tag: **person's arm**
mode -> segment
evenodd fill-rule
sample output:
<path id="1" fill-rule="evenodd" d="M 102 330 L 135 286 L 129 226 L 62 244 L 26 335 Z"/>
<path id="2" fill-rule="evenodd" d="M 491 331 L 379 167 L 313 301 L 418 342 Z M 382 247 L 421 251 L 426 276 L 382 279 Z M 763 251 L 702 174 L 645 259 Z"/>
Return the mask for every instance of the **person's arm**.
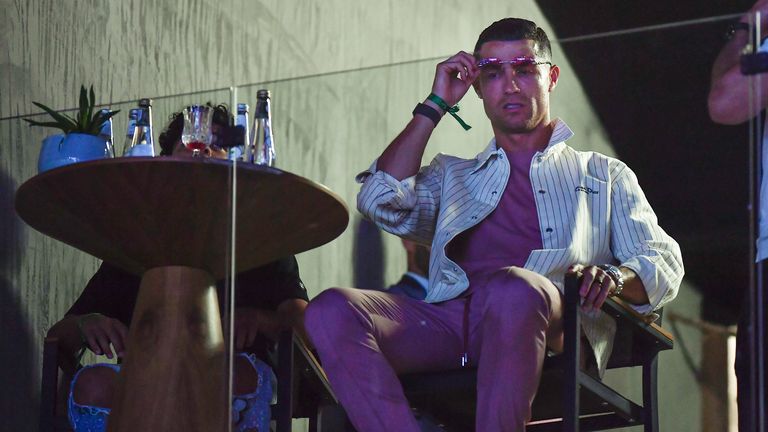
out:
<path id="1" fill-rule="evenodd" d="M 80 295 L 61 320 L 52 326 L 46 336 L 58 338 L 58 349 L 60 356 L 60 364 L 63 370 L 73 372 L 77 365 L 78 360 L 77 355 L 84 346 L 98 355 L 105 355 L 111 359 L 115 354 L 119 357 L 125 356 L 128 328 L 119 318 L 119 310 L 128 307 L 127 296 L 131 296 L 138 287 L 138 278 L 103 262 L 98 270 L 91 278 Z"/>
<path id="2" fill-rule="evenodd" d="M 67 315 L 48 330 L 48 336 L 57 338 L 58 342 L 61 368 L 67 372 L 73 372 L 77 366 L 77 354 L 85 346 L 97 355 L 104 355 L 111 360 L 115 356 L 124 357 L 126 344 L 128 336 L 128 329 L 123 323 L 116 319 L 97 313 L 90 313 L 86 314 Z"/>
<path id="3" fill-rule="evenodd" d="M 419 169 L 424 151 L 435 124 L 426 116 L 417 114 L 369 169 L 358 175 L 356 179 L 362 186 L 357 197 L 357 208 L 361 214 L 387 232 L 425 244 L 431 243 L 440 203 L 443 171 L 442 161 L 438 156 L 429 166 Z M 467 53 L 461 52 L 437 65 L 432 91 L 449 105 L 455 105 L 465 94 L 478 74 L 474 58 Z M 432 101 L 426 100 L 424 104 L 435 109 L 440 115 L 444 114 Z"/>
<path id="4" fill-rule="evenodd" d="M 620 297 L 632 304 L 639 313 L 648 314 L 662 306 L 676 296 L 684 274 L 684 268 L 679 245 L 658 224 L 658 220 L 639 184 L 634 172 L 625 165 L 621 163 L 614 171 L 611 191 L 610 240 L 611 250 L 625 279 L 625 285 Z M 610 263 L 592 263 L 596 264 L 612 264 Z"/>
<path id="5" fill-rule="evenodd" d="M 57 342 L 59 366 L 65 373 L 70 375 L 74 373 L 78 365 L 77 355 L 84 345 L 77 325 L 78 316 L 66 316 L 51 327 L 47 333 L 47 337 L 57 338 Z"/>
<path id="6" fill-rule="evenodd" d="M 617 288 L 617 280 L 602 268 L 596 265 L 587 266 L 577 265 L 572 265 L 567 272 L 581 272 L 582 278 L 579 290 L 580 295 L 584 300 L 581 306 L 586 311 L 600 308 L 608 296 L 615 295 Z M 634 305 L 648 305 L 649 299 L 645 287 L 642 281 L 632 269 L 620 265 L 618 268 L 622 275 L 623 287 L 619 297 L 628 302 Z"/>
<path id="7" fill-rule="evenodd" d="M 252 270 L 239 276 L 237 281 L 249 294 L 241 298 L 235 312 L 235 322 L 234 333 L 236 350 L 242 350 L 251 346 L 254 342 L 258 334 L 263 334 L 273 341 L 277 341 L 280 332 L 292 327 L 304 337 L 303 318 L 304 311 L 308 303 L 308 295 L 300 276 L 297 262 L 294 256 L 289 256 Z"/>
<path id="8" fill-rule="evenodd" d="M 708 99 L 708 106 L 710 118 L 717 123 L 732 125 L 743 123 L 753 117 L 768 104 L 768 79 L 761 79 L 763 100 L 758 101 L 757 111 L 753 111 L 749 101 L 751 88 L 749 80 L 753 77 L 743 75 L 740 70 L 740 57 L 744 48 L 749 42 L 750 34 L 749 30 L 737 30 L 721 50 L 716 59 L 712 70 L 711 81 L 711 86 Z M 768 0 L 759 0 L 745 16 L 740 21 L 744 23 L 749 22 L 749 15 L 753 15 L 760 10 L 762 18 L 761 29 L 763 35 L 768 29 Z"/>
<path id="9" fill-rule="evenodd" d="M 305 342 L 309 343 L 310 340 L 306 332 L 304 324 L 304 316 L 308 303 L 306 300 L 300 299 L 291 299 L 282 302 L 278 308 L 278 313 L 280 314 L 282 323 L 286 328 L 293 328 L 302 338 Z"/>
<path id="10" fill-rule="evenodd" d="M 422 115 L 414 115 L 405 128 L 387 147 L 378 160 L 377 169 L 384 171 L 399 181 L 414 176 L 418 172 L 426 145 L 435 126 L 432 120 Z M 462 51 L 442 62 L 437 65 L 432 88 L 432 92 L 444 100 L 449 106 L 453 106 L 465 95 L 479 73 L 473 56 Z M 433 108 L 442 116 L 446 113 L 433 102 L 427 99 L 423 103 Z"/>
<path id="11" fill-rule="evenodd" d="M 235 349 L 242 350 L 252 345 L 257 335 L 262 334 L 275 342 L 281 332 L 292 327 L 304 337 L 303 314 L 308 302 L 302 299 L 291 299 L 281 302 L 276 311 L 252 307 L 238 307 L 235 312 Z"/>

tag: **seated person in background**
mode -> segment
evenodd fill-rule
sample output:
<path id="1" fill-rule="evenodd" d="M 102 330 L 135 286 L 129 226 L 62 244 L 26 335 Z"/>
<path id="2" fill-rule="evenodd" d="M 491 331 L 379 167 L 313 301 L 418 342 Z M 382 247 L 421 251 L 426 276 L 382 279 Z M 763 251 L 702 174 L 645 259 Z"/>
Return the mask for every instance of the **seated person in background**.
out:
<path id="1" fill-rule="evenodd" d="M 90 280 L 81 294 L 62 319 L 49 330 L 48 336 L 59 338 L 60 363 L 66 377 L 72 377 L 68 398 L 68 410 L 70 421 L 76 431 L 105 431 L 119 365 L 99 364 L 77 370 L 82 353 L 87 349 L 111 359 L 123 357 L 129 348 L 126 343 L 141 279 L 105 262 Z M 237 356 L 234 361 L 233 430 L 267 432 L 270 419 L 269 405 L 273 399 L 274 375 L 268 363 L 268 355 L 280 331 L 291 326 L 303 333 L 303 315 L 308 299 L 306 290 L 300 278 L 296 259 L 291 256 L 236 275 L 234 340 Z M 161 155 L 185 156 L 190 154 L 180 141 L 184 118 L 175 113 L 167 129 L 160 135 Z M 226 158 L 226 150 L 214 144 L 225 140 L 229 126 L 229 114 L 225 106 L 218 105 L 213 118 L 214 146 L 205 152 L 205 156 Z M 224 280 L 216 283 L 219 304 L 223 306 Z"/>
<path id="2" fill-rule="evenodd" d="M 398 282 L 388 287 L 386 293 L 405 295 L 415 299 L 422 300 L 426 297 L 428 282 L 428 277 L 429 259 L 430 251 L 429 247 L 422 245 L 410 240 L 402 239 L 402 243 L 406 251 L 407 263 L 407 270 Z"/>
<path id="3" fill-rule="evenodd" d="M 356 430 L 368 432 L 416 432 L 420 430 L 397 376 L 402 373 L 454 369 L 462 365 L 477 367 L 476 431 L 525 431 L 547 348 L 562 352 L 562 290 L 566 272 L 582 272 L 583 330 L 590 344 L 600 373 L 604 372 L 616 330 L 614 321 L 599 310 L 607 295 L 619 296 L 642 314 L 649 314 L 675 297 L 684 273 L 678 244 L 663 231 L 635 176 L 623 161 L 593 152 L 575 150 L 565 143 L 574 134 L 562 120 L 550 118 L 549 97 L 557 85 L 560 69 L 552 63 L 551 45 L 545 32 L 531 21 L 509 18 L 495 22 L 481 33 L 473 54 L 462 51 L 437 65 L 431 95 L 414 109 L 412 119 L 372 166 L 357 177 L 362 186 L 357 201 L 358 210 L 386 231 L 431 246 L 428 287 L 424 301 L 377 291 L 336 288 L 326 290 L 312 300 L 306 312 L 306 326 L 332 386 Z M 433 128 L 472 87 L 482 101 L 495 137 L 475 158 L 466 159 L 438 153 L 429 166 L 419 167 Z"/>

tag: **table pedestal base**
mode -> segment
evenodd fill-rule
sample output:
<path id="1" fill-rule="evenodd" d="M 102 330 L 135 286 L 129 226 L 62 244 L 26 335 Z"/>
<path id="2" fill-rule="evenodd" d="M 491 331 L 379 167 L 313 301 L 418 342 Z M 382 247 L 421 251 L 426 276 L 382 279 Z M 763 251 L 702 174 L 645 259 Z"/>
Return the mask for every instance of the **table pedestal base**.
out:
<path id="1" fill-rule="evenodd" d="M 226 367 L 223 336 L 214 280 L 207 271 L 190 267 L 170 266 L 150 269 L 143 276 L 129 332 L 126 357 L 119 379 L 108 426 L 109 432 L 148 431 L 159 432 L 182 431 L 195 431 L 206 432 L 226 430 L 229 398 L 226 394 Z"/>

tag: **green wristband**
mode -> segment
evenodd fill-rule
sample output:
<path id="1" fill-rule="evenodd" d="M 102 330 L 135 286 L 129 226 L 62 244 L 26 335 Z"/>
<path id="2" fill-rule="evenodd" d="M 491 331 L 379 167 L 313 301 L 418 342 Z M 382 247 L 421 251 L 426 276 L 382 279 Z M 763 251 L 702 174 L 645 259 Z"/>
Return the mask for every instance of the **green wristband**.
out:
<path id="1" fill-rule="evenodd" d="M 427 99 L 435 103 L 442 109 L 453 117 L 466 131 L 472 128 L 467 124 L 455 113 L 459 111 L 458 103 L 452 107 L 447 104 L 442 98 L 431 92 Z"/>

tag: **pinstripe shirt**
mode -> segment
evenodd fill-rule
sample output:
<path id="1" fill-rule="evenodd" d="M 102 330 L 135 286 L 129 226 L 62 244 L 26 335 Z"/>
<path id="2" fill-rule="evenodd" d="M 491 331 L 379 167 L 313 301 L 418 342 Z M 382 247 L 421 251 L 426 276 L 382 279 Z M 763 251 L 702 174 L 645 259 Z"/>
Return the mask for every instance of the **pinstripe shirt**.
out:
<path id="1" fill-rule="evenodd" d="M 531 252 L 524 267 L 548 278 L 562 291 L 565 272 L 570 265 L 615 263 L 633 270 L 643 282 L 649 298 L 649 304 L 635 307 L 639 313 L 648 314 L 675 297 L 683 276 L 683 265 L 678 244 L 659 227 L 656 217 L 639 185 L 635 174 L 621 161 L 598 153 L 577 151 L 564 142 L 574 135 L 564 121 L 557 119 L 548 146 L 532 157 L 530 175 L 542 238 L 543 248 Z M 356 177 L 362 186 L 357 203 L 360 212 L 388 232 L 432 246 L 426 302 L 438 302 L 455 298 L 468 288 L 467 274 L 446 255 L 446 245 L 459 234 L 482 221 L 497 207 L 503 193 L 515 193 L 505 189 L 511 168 L 503 150 L 497 148 L 495 139 L 472 160 L 440 154 L 414 176 L 400 181 L 373 166 Z M 615 322 L 600 311 L 593 314 L 583 314 L 584 329 L 598 360 L 599 370 L 603 371 L 611 350 L 615 326 Z"/>

